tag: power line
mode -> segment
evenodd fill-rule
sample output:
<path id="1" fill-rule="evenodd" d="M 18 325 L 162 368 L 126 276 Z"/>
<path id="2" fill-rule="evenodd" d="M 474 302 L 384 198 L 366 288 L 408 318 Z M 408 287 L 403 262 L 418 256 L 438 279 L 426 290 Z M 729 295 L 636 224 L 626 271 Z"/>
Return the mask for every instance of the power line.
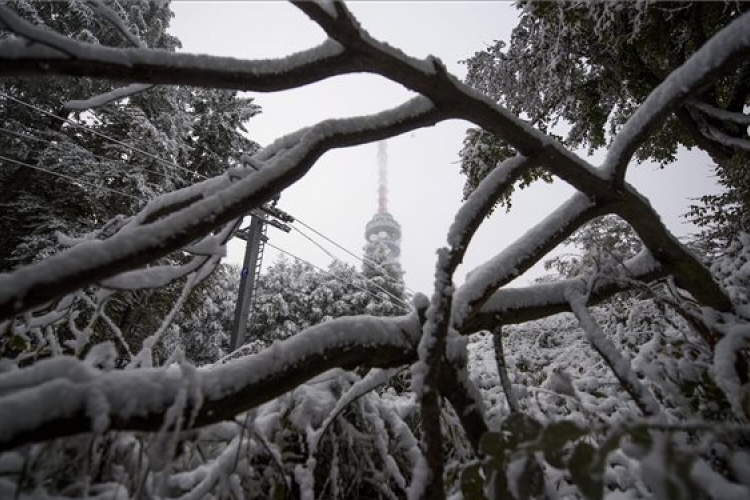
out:
<path id="1" fill-rule="evenodd" d="M 54 146 L 55 142 L 51 140 L 32 135 L 23 134 L 0 126 L 0 131 L 13 136 Z M 101 160 L 109 162 L 117 162 L 118 160 L 95 154 L 87 150 L 92 157 Z M 152 170 L 146 168 L 140 167 L 142 171 L 166 178 L 168 177 L 165 173 Z"/>
<path id="2" fill-rule="evenodd" d="M 15 136 L 24 139 L 28 139 L 34 141 L 51 144 L 53 144 L 53 141 L 30 135 L 23 134 L 0 126 L 0 131 L 4 132 L 9 135 Z"/>
<path id="3" fill-rule="evenodd" d="M 386 277 L 388 271 L 378 263 L 366 257 L 362 257 L 352 252 L 314 228 L 298 218 L 295 218 L 295 221 L 300 223 L 303 226 L 324 239 L 358 260 L 364 264 L 368 264 L 373 266 L 380 270 Z M 416 292 L 405 286 L 406 290 L 413 294 Z"/>
<path id="4" fill-rule="evenodd" d="M 23 162 L 15 159 L 0 155 L 0 160 L 2 160 L 49 174 L 55 176 L 69 180 L 76 183 L 90 186 L 99 189 L 111 192 L 123 196 L 134 199 L 141 202 L 147 201 L 127 193 L 103 186 L 99 186 L 95 184 L 85 181 L 41 167 Z"/>
<path id="5" fill-rule="evenodd" d="M 310 236 L 303 232 L 298 228 L 292 225 L 290 227 L 316 246 L 334 260 L 340 260 L 325 248 L 317 242 L 310 237 Z"/>
<path id="6" fill-rule="evenodd" d="M 155 160 L 164 165 L 181 170 L 205 180 L 207 177 L 199 173 L 178 165 L 177 163 L 166 160 L 146 151 L 111 137 L 87 126 L 66 118 L 61 117 L 39 107 L 4 93 L 0 91 L 0 96 L 17 103 L 44 114 L 55 119 L 59 120 L 81 129 L 88 131 L 93 134 L 129 149 L 134 152 L 139 153 Z"/>
<path id="7" fill-rule="evenodd" d="M 352 286 L 366 293 L 372 297 L 377 299 L 381 299 L 369 290 L 352 281 L 348 281 L 343 278 L 312 263 L 274 245 L 269 242 L 265 244 L 276 250 L 293 258 L 303 262 L 309 265 L 323 273 Z M 384 290 L 389 296 L 399 302 L 404 307 L 408 309 L 411 307 L 407 302 Z M 365 278 L 364 279 L 376 286 L 378 285 Z"/>
<path id="8" fill-rule="evenodd" d="M 335 261 L 340 260 L 332 254 L 320 244 L 314 240 L 308 235 L 303 232 L 298 228 L 291 226 L 292 228 L 319 248 Z M 371 279 L 369 277 L 363 276 L 364 279 L 377 288 L 391 297 L 404 303 L 403 300 L 399 298 L 387 290 L 376 283 Z M 383 274 L 384 279 L 386 279 L 392 282 L 396 283 L 397 282 L 385 274 Z"/>
<path id="9" fill-rule="evenodd" d="M 130 150 L 144 155 L 155 160 L 163 165 L 181 170 L 203 179 L 208 178 L 204 175 L 181 166 L 176 163 L 161 158 L 153 154 L 102 133 L 87 126 L 57 115 L 39 107 L 0 91 L 0 96 L 39 112 L 48 116 L 89 132 L 111 142 L 122 146 Z M 294 218 L 300 224 L 361 262 L 375 267 L 383 273 L 384 278 L 396 283 L 396 281 L 388 275 L 388 271 L 380 264 L 366 257 L 360 257 L 298 218 Z M 118 194 L 142 201 L 140 198 L 115 190 L 75 179 L 71 177 L 18 161 L 7 157 L 6 160 L 17 164 L 45 172 L 77 182 L 113 192 Z M 297 228 L 292 226 L 297 231 L 320 248 L 334 260 L 339 260 L 327 250 Z M 32 140 L 53 143 L 38 137 L 24 136 Z M 398 300 L 401 300 L 373 282 L 372 284 Z M 0 127 L 4 131 L 20 137 L 23 135 Z M 95 157 L 109 161 L 113 160 L 96 155 L 91 154 Z M 166 175 L 145 169 L 143 170 L 158 175 Z M 411 293 L 415 292 L 404 285 L 405 289 Z"/>

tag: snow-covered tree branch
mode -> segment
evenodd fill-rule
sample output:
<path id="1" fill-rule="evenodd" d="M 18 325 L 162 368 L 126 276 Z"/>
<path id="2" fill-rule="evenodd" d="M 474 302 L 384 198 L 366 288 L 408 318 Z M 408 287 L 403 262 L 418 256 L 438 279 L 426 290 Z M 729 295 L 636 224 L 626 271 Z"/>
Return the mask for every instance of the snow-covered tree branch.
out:
<path id="1" fill-rule="evenodd" d="M 0 381 L 0 448 L 6 449 L 30 442 L 37 442 L 89 431 L 128 430 L 157 431 L 162 428 L 168 409 L 178 404 L 180 391 L 187 388 L 190 398 L 178 411 L 190 418 L 187 429 L 225 420 L 283 394 L 304 382 L 333 368 L 351 368 L 363 365 L 383 368 L 398 367 L 416 360 L 416 345 L 421 327 L 416 313 L 401 318 L 352 317 L 339 319 L 309 329 L 258 354 L 219 366 L 196 370 L 192 367 L 175 366 L 127 371 L 102 371 L 85 362 L 68 357 L 53 358 L 5 375 Z"/>

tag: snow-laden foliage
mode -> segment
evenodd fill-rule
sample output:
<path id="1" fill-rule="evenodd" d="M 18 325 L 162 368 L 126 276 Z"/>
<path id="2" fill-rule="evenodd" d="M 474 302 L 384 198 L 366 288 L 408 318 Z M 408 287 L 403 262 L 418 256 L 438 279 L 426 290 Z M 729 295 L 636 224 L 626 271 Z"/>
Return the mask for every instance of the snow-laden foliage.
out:
<path id="1" fill-rule="evenodd" d="M 250 317 L 248 337 L 253 340 L 259 340 L 266 346 L 274 341 L 287 338 L 311 326 L 337 317 L 364 314 L 384 316 L 405 312 L 402 276 L 395 273 L 393 279 L 385 274 L 391 268 L 375 268 L 368 271 L 367 264 L 364 273 L 360 273 L 353 267 L 340 261 L 333 261 L 326 271 L 297 260 L 290 261 L 282 256 L 261 275 Z M 392 267 L 398 264 L 387 264 Z"/>
<path id="2" fill-rule="evenodd" d="M 171 326 L 169 334 L 164 339 L 168 352 L 174 352 L 178 349 L 183 352 L 187 360 L 197 365 L 202 365 L 216 362 L 228 354 L 230 337 L 239 286 L 239 270 L 232 266 L 219 266 L 210 277 L 195 289 Z"/>

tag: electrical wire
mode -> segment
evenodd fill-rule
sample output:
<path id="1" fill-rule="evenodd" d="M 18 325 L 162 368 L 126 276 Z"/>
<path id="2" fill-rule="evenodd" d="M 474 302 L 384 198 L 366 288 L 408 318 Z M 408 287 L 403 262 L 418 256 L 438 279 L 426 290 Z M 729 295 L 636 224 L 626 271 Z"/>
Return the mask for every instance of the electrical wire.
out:
<path id="1" fill-rule="evenodd" d="M 171 168 L 176 168 L 206 180 L 206 176 L 159 157 L 148 152 L 102 133 L 87 126 L 57 115 L 39 107 L 0 91 L 0 96 L 19 104 L 76 127 L 87 131 L 104 139 L 151 158 L 162 164 Z M 369 264 L 383 272 L 384 279 L 396 282 L 387 275 L 387 270 L 378 263 L 366 257 L 360 257 L 298 218 L 295 221 L 364 264 Z M 145 201 L 129 194 L 83 181 L 14 159 L 5 157 L 0 157 L 10 162 L 61 177 L 76 182 L 132 198 L 141 201 Z M 333 259 L 338 260 L 334 255 L 296 227 L 291 227 L 297 231 L 317 246 Z M 370 280 L 366 278 L 371 284 L 408 307 L 405 302 Z M 51 143 L 53 142 L 37 137 L 23 136 L 33 140 Z M 0 128 L 7 133 L 18 136 L 24 135 L 6 129 Z M 406 291 L 414 293 L 411 289 L 405 286 Z M 106 158 L 95 155 L 95 157 L 111 161 Z M 155 172 L 150 172 L 159 175 Z"/>
<path id="2" fill-rule="evenodd" d="M 339 260 L 338 258 L 317 242 L 308 235 L 300 230 L 300 229 L 292 225 L 291 228 L 320 249 L 329 256 L 332 260 Z"/>
<path id="3" fill-rule="evenodd" d="M 348 281 L 343 278 L 332 273 L 322 268 L 283 249 L 268 242 L 264 244 L 286 255 L 309 265 L 321 272 L 352 286 L 366 293 L 372 297 L 380 300 L 380 298 L 372 292 L 354 282 Z M 385 292 L 390 296 L 408 310 L 411 307 L 408 303 L 392 294 Z M 376 286 L 378 285 L 365 278 L 369 282 Z"/>
<path id="4" fill-rule="evenodd" d="M 11 135 L 19 138 L 26 139 L 38 142 L 53 144 L 53 141 L 52 141 L 31 135 L 26 135 L 0 126 L 0 131 L 6 133 L 7 135 Z"/>
<path id="5" fill-rule="evenodd" d="M 0 96 L 14 102 L 35 110 L 48 116 L 89 132 L 102 138 L 141 154 L 155 160 L 164 165 L 179 169 L 205 180 L 207 177 L 199 173 L 178 165 L 177 163 L 166 160 L 146 151 L 111 137 L 87 126 L 66 118 L 61 117 L 44 109 L 4 93 L 0 91 Z"/>
<path id="6" fill-rule="evenodd" d="M 298 228 L 291 226 L 292 228 L 327 254 L 331 258 L 336 261 L 340 260 L 308 235 L 303 232 Z M 396 296 L 367 277 L 363 277 L 374 286 L 380 290 L 393 298 L 397 300 L 402 300 Z M 384 270 L 383 278 L 394 283 L 398 284 L 395 280 L 387 275 Z"/>
<path id="7" fill-rule="evenodd" d="M 314 233 L 345 252 L 358 260 L 364 264 L 372 265 L 385 274 L 387 274 L 387 270 L 378 263 L 367 257 L 362 257 L 352 252 L 314 228 L 298 218 L 295 218 L 295 222 L 299 222 L 303 226 Z M 405 286 L 405 289 L 414 295 L 415 291 Z M 293 225 L 292 229 L 296 229 Z"/>
<path id="8" fill-rule="evenodd" d="M 0 127 L 0 131 L 13 136 L 50 145 L 55 145 L 54 141 L 36 136 L 24 134 L 2 127 Z M 113 162 L 117 160 L 92 153 L 89 152 L 93 158 L 109 162 Z M 166 178 L 168 176 L 164 173 L 140 167 L 142 171 Z"/>
<path id="9" fill-rule="evenodd" d="M 0 155 L 0 160 L 6 161 L 21 166 L 26 167 L 52 175 L 69 180 L 76 183 L 86 185 L 136 200 L 142 202 L 146 202 L 143 199 L 114 189 L 103 186 L 99 186 L 95 184 L 85 181 L 41 167 L 29 164 L 15 159 Z"/>

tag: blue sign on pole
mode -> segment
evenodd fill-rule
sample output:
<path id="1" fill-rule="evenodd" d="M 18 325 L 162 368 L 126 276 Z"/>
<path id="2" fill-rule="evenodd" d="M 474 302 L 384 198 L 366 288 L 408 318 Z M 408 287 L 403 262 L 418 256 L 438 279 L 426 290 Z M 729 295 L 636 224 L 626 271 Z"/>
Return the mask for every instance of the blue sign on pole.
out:
<path id="1" fill-rule="evenodd" d="M 245 278 L 247 277 L 249 273 L 249 269 L 247 267 L 243 267 L 241 271 L 241 278 Z"/>

